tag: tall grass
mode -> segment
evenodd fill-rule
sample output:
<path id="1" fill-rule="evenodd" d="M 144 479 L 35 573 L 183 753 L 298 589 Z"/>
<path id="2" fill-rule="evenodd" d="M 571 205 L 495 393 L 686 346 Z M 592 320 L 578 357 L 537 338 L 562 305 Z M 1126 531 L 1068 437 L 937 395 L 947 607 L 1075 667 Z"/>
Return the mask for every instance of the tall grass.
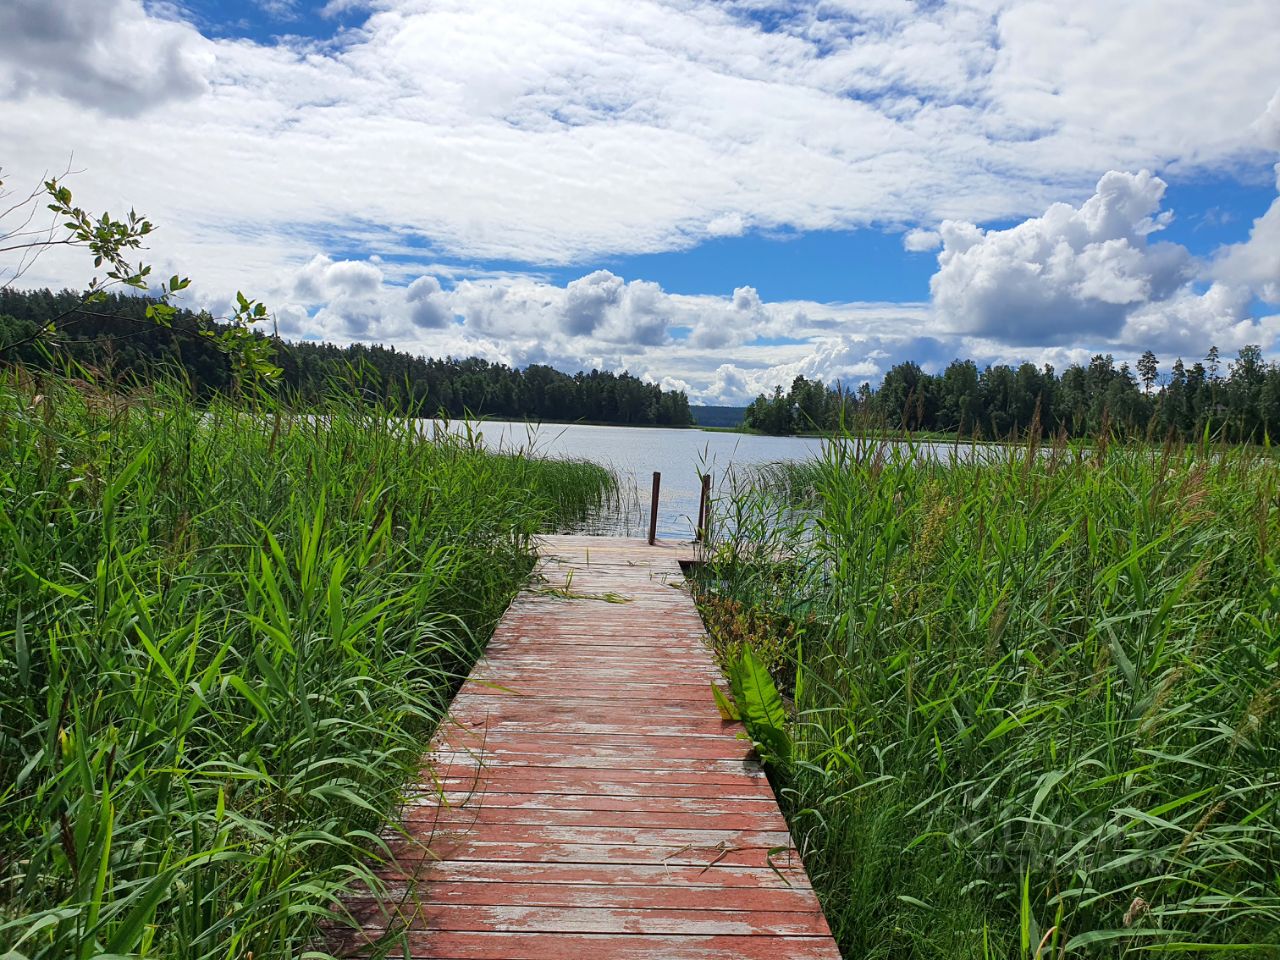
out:
<path id="1" fill-rule="evenodd" d="M 753 644 L 793 700 L 790 761 L 771 773 L 845 956 L 858 958 L 1105 957 L 1154 952 L 1184 956 L 1223 951 L 1264 958 L 1280 955 L 1280 481 L 1273 459 L 1252 451 L 1097 445 L 1086 451 L 1030 446 L 993 457 L 938 457 L 912 445 L 847 439 L 830 444 L 820 459 L 742 489 L 716 508 L 724 523 L 712 537 L 699 591 L 721 653 Z"/>
<path id="2" fill-rule="evenodd" d="M 86 383 L 0 372 L 0 904 L 0 955 L 17 958 L 99 957 L 264 958 L 323 955 L 318 930 L 345 889 L 377 882 L 370 868 L 387 853 L 380 833 L 455 685 L 477 655 L 492 624 L 529 570 L 531 535 L 584 517 L 611 485 L 607 472 L 584 464 L 486 454 L 463 438 L 425 439 L 377 410 L 339 408 L 322 419 L 297 417 L 274 405 L 194 407 L 172 386 L 124 398 Z"/>

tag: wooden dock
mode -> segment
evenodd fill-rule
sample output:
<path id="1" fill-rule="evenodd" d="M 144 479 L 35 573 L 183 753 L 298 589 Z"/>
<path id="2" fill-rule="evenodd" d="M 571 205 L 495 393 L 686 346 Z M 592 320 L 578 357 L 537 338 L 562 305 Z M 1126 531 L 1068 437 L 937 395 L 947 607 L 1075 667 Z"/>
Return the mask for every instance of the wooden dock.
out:
<path id="1" fill-rule="evenodd" d="M 737 724 L 721 720 L 708 687 L 720 675 L 705 645 L 703 624 L 685 589 L 678 561 L 689 547 L 635 540 L 548 536 L 541 544 L 538 580 L 514 602 L 452 706 L 403 816 L 410 837 L 393 842 L 398 866 L 384 872 L 396 900 L 354 905 L 373 936 L 398 919 L 407 926 L 413 958 L 506 958 L 510 960 L 712 960 L 734 958 L 840 959 L 770 788 Z"/>

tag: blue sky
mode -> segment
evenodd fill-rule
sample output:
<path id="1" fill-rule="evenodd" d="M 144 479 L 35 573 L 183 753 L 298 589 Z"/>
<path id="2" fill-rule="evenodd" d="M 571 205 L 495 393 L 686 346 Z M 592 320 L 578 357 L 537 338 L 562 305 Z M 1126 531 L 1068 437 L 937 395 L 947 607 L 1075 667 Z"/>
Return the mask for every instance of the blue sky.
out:
<path id="1" fill-rule="evenodd" d="M 1149 346 L 1165 359 L 1258 343 L 1274 358 L 1280 329 L 1280 61 L 1274 55 L 1280 8 L 1273 0 L 1141 0 L 1053 5 L 1027 0 L 682 0 L 524 0 L 520 5 L 486 0 L 82 0 L 14 0 L 0 11 L 0 101 L 15 131 L 0 160 L 9 177 L 32 179 L 75 158 L 74 189 L 92 206 L 139 207 L 162 226 L 150 253 L 160 270 L 192 275 L 192 305 L 222 310 L 238 288 L 264 299 L 287 337 L 391 343 L 422 354 L 475 354 L 512 364 L 624 368 L 709 402 L 738 402 L 794 376 L 873 381 L 898 360 L 1072 363 L 1100 351 L 1131 359 Z M 25 281 L 74 286 L 87 280 L 86 264 L 51 256 Z"/>
<path id="2" fill-rule="evenodd" d="M 360 27 L 369 12 L 359 4 L 343 7 L 337 4 L 325 14 L 326 3 L 289 2 L 285 0 L 199 0 L 182 4 L 181 11 L 201 32 L 210 37 L 233 38 L 246 38 L 264 45 L 274 44 L 282 37 L 304 37 L 321 42 L 329 42 L 346 30 Z"/>

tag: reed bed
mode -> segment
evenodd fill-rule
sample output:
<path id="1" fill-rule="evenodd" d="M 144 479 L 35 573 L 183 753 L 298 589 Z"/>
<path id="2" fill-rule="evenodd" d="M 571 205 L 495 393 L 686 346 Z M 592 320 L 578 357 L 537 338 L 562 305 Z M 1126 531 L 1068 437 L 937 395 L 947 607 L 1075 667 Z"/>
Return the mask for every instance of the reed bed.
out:
<path id="1" fill-rule="evenodd" d="M 830 443 L 816 462 L 778 468 L 720 501 L 698 591 L 717 649 L 728 666 L 748 647 L 768 667 L 787 702 L 788 750 L 769 749 L 772 778 L 845 956 L 861 958 L 1033 958 L 1232 954 L 1280 956 L 1280 477 L 1268 451 L 1095 443 L 1087 450 L 1029 444 L 996 457 L 941 457 L 936 448 L 846 438 Z"/>
<path id="2" fill-rule="evenodd" d="M 268 400 L 194 407 L 175 385 L 122 396 L 87 382 L 0 372 L 0 908 L 0 955 L 10 959 L 115 957 L 260 958 L 325 956 L 321 928 L 345 921 L 338 900 L 349 889 L 379 886 L 372 869 L 387 856 L 386 824 L 453 689 L 531 566 L 531 536 L 584 519 L 613 488 L 609 473 L 591 465 L 483 452 L 464 436 L 429 441 L 382 411 L 336 402 L 324 418 L 297 417 Z"/>

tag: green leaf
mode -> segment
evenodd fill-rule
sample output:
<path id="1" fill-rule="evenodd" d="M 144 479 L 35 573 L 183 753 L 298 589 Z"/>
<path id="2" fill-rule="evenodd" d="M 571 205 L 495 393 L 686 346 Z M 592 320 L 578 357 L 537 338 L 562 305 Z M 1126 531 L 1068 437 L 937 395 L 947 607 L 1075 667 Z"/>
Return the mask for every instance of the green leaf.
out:
<path id="1" fill-rule="evenodd" d="M 265 722 L 274 722 L 274 715 L 266 703 L 253 688 L 248 685 L 240 676 L 233 674 L 226 677 L 226 682 L 240 693 L 255 709 Z"/>
<path id="2" fill-rule="evenodd" d="M 1118 637 L 1113 634 L 1110 638 L 1110 646 L 1117 665 L 1131 690 L 1137 690 L 1138 686 L 1137 672 L 1132 662 L 1126 653 Z"/>
<path id="3" fill-rule="evenodd" d="M 748 648 L 731 670 L 731 684 L 744 725 L 766 762 L 776 760 L 786 764 L 791 755 L 791 741 L 786 729 L 786 714 L 782 700 L 766 668 Z"/>
<path id="4" fill-rule="evenodd" d="M 15 657 L 20 681 L 23 687 L 27 686 L 30 680 L 30 650 L 26 635 L 24 619 L 20 607 L 19 609 L 15 629 Z"/>
<path id="5" fill-rule="evenodd" d="M 176 874 L 175 870 L 169 869 L 153 878 L 145 889 L 144 893 L 131 906 L 128 913 L 116 922 L 111 937 L 106 946 L 106 953 L 124 955 L 135 953 L 147 925 L 153 920 L 157 907 L 168 893 Z"/>
<path id="6" fill-rule="evenodd" d="M 741 718 L 734 704 L 720 689 L 716 684 L 712 683 L 711 686 L 713 697 L 720 715 L 725 721 L 736 721 L 742 719 Z"/>
<path id="7" fill-rule="evenodd" d="M 1030 893 L 1030 871 L 1028 867 L 1023 873 L 1021 885 L 1020 924 L 1020 956 L 1026 958 L 1030 956 L 1031 948 L 1031 943 L 1034 938 Z"/>

